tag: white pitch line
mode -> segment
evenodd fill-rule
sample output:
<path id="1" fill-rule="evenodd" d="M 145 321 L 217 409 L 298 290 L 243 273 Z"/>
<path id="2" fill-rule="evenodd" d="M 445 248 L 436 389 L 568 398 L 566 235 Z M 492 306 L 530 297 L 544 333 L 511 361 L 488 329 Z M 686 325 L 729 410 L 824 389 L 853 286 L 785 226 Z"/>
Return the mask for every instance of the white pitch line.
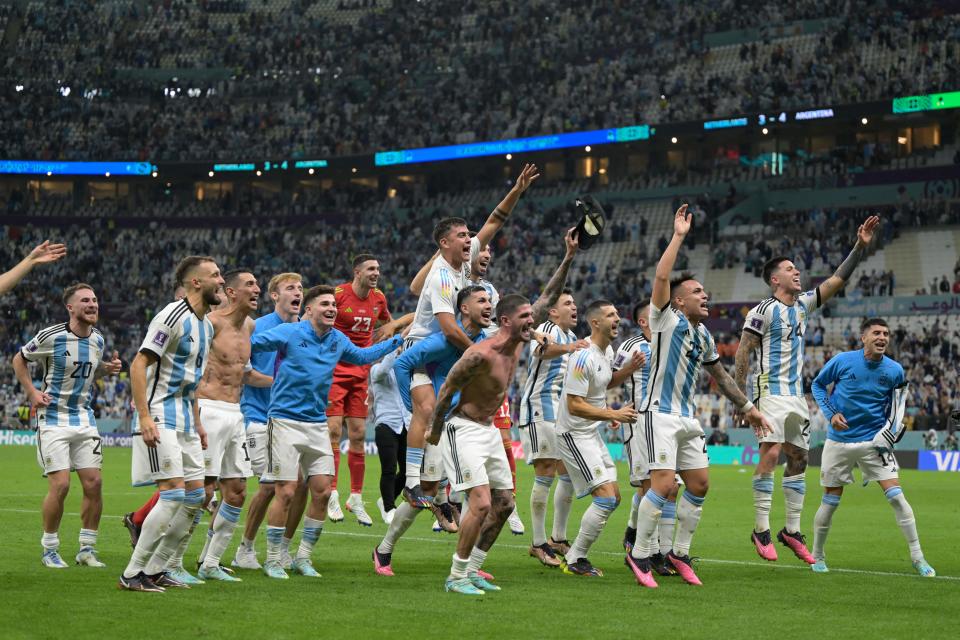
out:
<path id="1" fill-rule="evenodd" d="M 697 558 L 701 562 L 726 565 L 809 571 L 809 567 L 793 564 L 776 564 L 767 562 L 763 563 L 751 561 L 707 558 Z M 922 578 L 919 574 L 838 568 L 830 567 L 830 573 L 839 573 L 893 577 Z M 333 531 L 328 527 L 324 529 L 323 535 L 362 538 L 383 539 L 381 534 L 340 531 Z M 400 539 L 407 541 L 446 544 L 450 544 L 456 541 L 456 537 L 443 535 L 435 538 L 429 538 L 405 536 Z M 40 510 L 35 510 L 0 508 L 0 512 L 22 513 L 29 514 L 40 514 Z M 526 550 L 528 546 L 505 543 L 495 545 L 499 548 Z M 937 575 L 934 579 L 950 581 L 960 581 L 960 576 L 953 576 Z M 596 555 L 623 557 L 622 553 L 603 551 L 596 551 Z M 104 514 L 101 518 L 122 519 L 122 516 Z M 80 513 L 64 513 L 64 516 L 80 517 Z"/>

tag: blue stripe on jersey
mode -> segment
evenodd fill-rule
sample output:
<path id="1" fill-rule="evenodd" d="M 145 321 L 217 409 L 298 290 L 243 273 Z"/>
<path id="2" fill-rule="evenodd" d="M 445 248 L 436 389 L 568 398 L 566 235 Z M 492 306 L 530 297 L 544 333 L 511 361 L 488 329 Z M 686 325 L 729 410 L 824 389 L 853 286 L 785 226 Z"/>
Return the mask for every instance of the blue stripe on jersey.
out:
<path id="1" fill-rule="evenodd" d="M 55 338 L 54 343 L 53 353 L 50 358 L 53 371 L 51 387 L 48 394 L 51 396 L 51 401 L 44 411 L 46 424 L 58 424 L 59 420 L 61 392 L 63 386 L 65 382 L 66 364 L 65 358 L 57 356 L 64 352 L 67 347 L 68 333 L 63 333 Z"/>
<path id="2" fill-rule="evenodd" d="M 563 361 L 563 357 L 558 357 L 548 362 L 549 367 L 540 394 L 541 407 L 543 412 L 543 420 L 549 422 L 556 422 L 557 418 L 553 392 L 553 384 L 559 374 Z M 534 413 L 531 412 L 531 420 Z"/>
<path id="3" fill-rule="evenodd" d="M 692 392 L 693 385 L 696 380 L 703 347 L 700 340 L 700 332 L 695 330 L 693 333 L 693 344 L 691 353 L 688 357 L 688 362 L 686 368 L 686 377 L 681 392 L 681 396 L 683 403 L 681 410 L 681 417 L 692 417 L 695 413 L 693 403 L 694 394 Z"/>
<path id="4" fill-rule="evenodd" d="M 797 396 L 802 396 L 802 389 L 799 388 L 802 384 L 798 378 L 799 361 L 803 348 L 802 339 L 799 335 L 799 323 L 797 311 L 795 305 L 788 308 L 788 320 L 791 326 L 791 340 L 790 369 L 789 380 L 786 382 Z"/>
<path id="5" fill-rule="evenodd" d="M 780 395 L 780 373 L 782 365 L 781 361 L 782 353 L 782 337 L 783 327 L 778 303 L 774 303 L 774 308 L 772 312 L 772 319 L 770 327 L 770 338 L 768 382 L 771 395 Z"/>
<path id="6" fill-rule="evenodd" d="M 176 395 L 184 380 L 186 362 L 190 355 L 190 346 L 186 339 L 192 335 L 192 318 L 188 317 L 184 319 L 182 334 L 173 363 L 168 382 L 166 397 L 163 401 L 163 424 L 169 428 L 175 429 L 178 422 L 177 418 Z M 189 433 L 192 425 L 192 412 L 186 411 L 184 417 L 184 434 Z M 157 366 L 162 366 L 158 361 Z"/>
<path id="7" fill-rule="evenodd" d="M 664 380 L 661 390 L 659 412 L 668 413 L 672 412 L 672 398 L 676 380 L 676 374 L 679 367 L 683 344 L 689 324 L 685 316 L 678 314 L 679 322 L 672 332 Z M 671 309 L 667 312 L 674 313 Z"/>
<path id="8" fill-rule="evenodd" d="M 84 364 L 89 361 L 89 338 L 79 338 L 76 340 L 77 352 L 77 364 L 72 370 L 70 375 L 75 376 L 72 390 L 67 401 L 68 418 L 70 427 L 80 427 L 79 403 L 86 385 L 87 381 L 82 375 L 84 368 Z M 65 362 L 68 366 L 72 364 L 69 359 Z"/>

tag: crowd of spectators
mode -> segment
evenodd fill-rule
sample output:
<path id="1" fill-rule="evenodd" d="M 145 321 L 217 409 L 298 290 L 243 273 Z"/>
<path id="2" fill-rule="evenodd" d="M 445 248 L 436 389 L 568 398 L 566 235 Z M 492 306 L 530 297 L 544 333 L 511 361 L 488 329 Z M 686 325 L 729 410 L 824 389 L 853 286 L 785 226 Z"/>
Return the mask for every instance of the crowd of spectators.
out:
<path id="1" fill-rule="evenodd" d="M 8 58 L 0 73 L 0 138 L 5 157 L 82 159 L 129 158 L 180 160 L 220 157 L 317 157 L 647 123 L 656 123 L 869 100 L 953 89 L 960 78 L 956 57 L 959 16 L 941 15 L 935 4 L 895 0 L 805 1 L 781 4 L 753 0 L 720 0 L 692 3 L 661 0 L 645 3 L 641 12 L 630 2 L 555 0 L 477 2 L 448 0 L 337 3 L 330 0 L 251 0 L 244 2 L 161 0 L 143 5 L 129 1 L 60 0 L 27 5 L 16 37 L 2 43 Z M 741 46 L 738 65 L 718 65 L 709 43 L 711 33 L 738 28 L 754 29 L 755 42 Z M 825 17 L 814 48 L 800 50 L 776 40 L 778 30 L 795 20 Z"/>

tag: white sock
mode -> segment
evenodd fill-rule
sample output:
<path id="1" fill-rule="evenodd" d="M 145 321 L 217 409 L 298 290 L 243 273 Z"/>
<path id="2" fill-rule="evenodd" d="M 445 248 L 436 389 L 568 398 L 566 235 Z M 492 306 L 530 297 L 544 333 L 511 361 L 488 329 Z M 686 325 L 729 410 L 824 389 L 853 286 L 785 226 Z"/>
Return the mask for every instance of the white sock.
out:
<path id="1" fill-rule="evenodd" d="M 672 550 L 676 523 L 677 506 L 676 502 L 668 501 L 663 507 L 659 523 L 657 540 L 660 554 L 665 555 Z"/>
<path id="2" fill-rule="evenodd" d="M 144 570 L 147 575 L 155 575 L 178 565 L 170 563 L 177 553 L 178 549 L 185 541 L 189 544 L 189 531 L 193 525 L 197 513 L 200 508 L 199 504 L 188 506 L 184 503 L 171 520 L 166 532 L 153 555 Z"/>
<path id="3" fill-rule="evenodd" d="M 141 532 L 129 562 L 122 575 L 128 578 L 133 578 L 144 569 L 157 548 L 170 523 L 182 506 L 184 498 L 184 489 L 179 489 L 160 491 L 160 498 L 144 520 L 141 528 Z"/>
<path id="4" fill-rule="evenodd" d="M 201 504 L 195 511 L 192 523 L 188 528 L 186 535 L 182 538 L 180 543 L 177 547 L 167 566 L 168 569 L 175 569 L 183 566 L 183 558 L 191 540 L 192 536 L 202 517 L 203 510 Z M 185 507 L 187 506 L 185 500 Z"/>
<path id="5" fill-rule="evenodd" d="M 461 579 L 467 577 L 468 573 L 468 565 L 470 561 L 469 559 L 461 559 L 455 552 L 453 555 L 450 576 L 451 579 Z"/>
<path id="6" fill-rule="evenodd" d="M 552 532 L 552 537 L 554 541 L 561 541 L 566 540 L 567 534 L 567 525 L 572 504 L 574 491 L 572 485 L 569 475 L 560 475 L 554 493 L 554 516 Z"/>
<path id="7" fill-rule="evenodd" d="M 448 501 L 447 489 L 449 482 L 448 480 L 442 480 L 439 484 L 437 493 L 434 499 L 434 504 L 439 505 L 447 503 Z"/>
<path id="8" fill-rule="evenodd" d="M 281 556 L 281 549 L 283 534 L 286 527 L 276 527 L 268 525 L 266 533 L 267 545 L 266 563 L 275 563 L 279 564 Z"/>
<path id="9" fill-rule="evenodd" d="M 298 560 L 304 559 L 309 560 L 322 531 L 324 521 L 308 517 L 303 518 L 303 527 L 301 541 L 296 556 Z"/>
<path id="10" fill-rule="evenodd" d="M 657 530 L 663 507 L 667 503 L 666 499 L 650 489 L 641 500 L 638 508 L 636 541 L 631 552 L 632 557 L 639 560 L 648 558 L 654 553 L 650 545 L 653 533 Z"/>
<path id="11" fill-rule="evenodd" d="M 639 493 L 635 493 L 631 501 L 631 506 L 628 518 L 628 527 L 635 530 L 637 527 L 637 522 L 638 512 L 642 497 Z"/>
<path id="12" fill-rule="evenodd" d="M 816 513 L 814 523 L 814 540 L 812 554 L 815 560 L 825 560 L 824 547 L 831 525 L 833 515 L 840 503 L 841 496 L 836 494 L 824 494 L 820 505 Z"/>
<path id="13" fill-rule="evenodd" d="M 382 541 L 377 548 L 378 552 L 384 554 L 392 553 L 394 546 L 399 539 L 409 528 L 414 521 L 420 510 L 413 507 L 404 500 L 395 510 L 394 516 Z"/>
<path id="14" fill-rule="evenodd" d="M 239 522 L 241 511 L 241 507 L 222 502 L 219 508 L 211 528 L 213 535 L 207 539 L 206 553 L 202 555 L 203 566 L 209 569 L 219 566 L 222 556 L 226 549 Z"/>
<path id="15" fill-rule="evenodd" d="M 213 516 L 207 530 L 205 537 L 204 544 L 198 558 L 199 565 L 204 565 L 214 534 L 214 530 L 218 520 L 219 508 Z"/>
<path id="16" fill-rule="evenodd" d="M 785 511 L 786 519 L 785 527 L 788 533 L 797 533 L 800 529 L 800 523 L 803 506 L 805 491 L 804 473 L 800 474 L 783 478 L 782 483 L 785 501 Z"/>
<path id="17" fill-rule="evenodd" d="M 679 557 L 688 556 L 692 538 L 699 523 L 702 512 L 702 507 L 705 497 L 697 496 L 685 490 L 677 507 L 677 519 L 678 523 L 675 542 L 673 546 L 674 552 Z"/>
<path id="18" fill-rule="evenodd" d="M 487 553 L 477 547 L 474 547 L 469 558 L 467 568 L 467 575 L 472 576 L 477 575 L 487 557 Z"/>
<path id="19" fill-rule="evenodd" d="M 758 533 L 765 531 L 770 530 L 769 516 L 772 503 L 772 495 L 774 487 L 774 473 L 764 473 L 753 476 L 752 481 L 755 515 L 755 527 L 754 531 Z"/>
<path id="20" fill-rule="evenodd" d="M 550 490 L 553 480 L 553 476 L 536 476 L 534 485 L 531 491 L 530 503 L 533 540 L 533 546 L 539 546 L 546 543 L 546 534 L 545 525 L 547 505 L 549 498 Z"/>
<path id="21" fill-rule="evenodd" d="M 617 499 L 613 497 L 594 497 L 592 502 L 582 517 L 579 531 L 577 536 L 566 555 L 567 562 L 571 564 L 587 556 L 592 545 L 596 541 L 606 524 L 610 516 L 617 506 Z"/>
<path id="22" fill-rule="evenodd" d="M 254 551 L 254 540 L 249 539 L 244 536 L 241 541 L 240 546 L 244 551 Z"/>
<path id="23" fill-rule="evenodd" d="M 289 548 L 293 539 L 287 537 L 284 534 L 280 542 L 280 546 L 281 552 L 285 551 L 289 551 Z"/>
<path id="24" fill-rule="evenodd" d="M 82 528 L 81 527 L 79 535 L 79 544 L 81 549 L 86 548 L 92 548 L 96 546 L 99 531 Z"/>
<path id="25" fill-rule="evenodd" d="M 908 544 L 912 562 L 924 559 L 921 548 L 917 531 L 914 513 L 910 505 L 906 500 L 900 487 L 894 486 L 886 490 L 885 495 L 893 508 L 898 523 Z"/>
<path id="26" fill-rule="evenodd" d="M 45 551 L 56 551 L 59 547 L 60 544 L 59 539 L 58 532 L 48 533 L 44 532 L 42 536 L 41 543 Z"/>

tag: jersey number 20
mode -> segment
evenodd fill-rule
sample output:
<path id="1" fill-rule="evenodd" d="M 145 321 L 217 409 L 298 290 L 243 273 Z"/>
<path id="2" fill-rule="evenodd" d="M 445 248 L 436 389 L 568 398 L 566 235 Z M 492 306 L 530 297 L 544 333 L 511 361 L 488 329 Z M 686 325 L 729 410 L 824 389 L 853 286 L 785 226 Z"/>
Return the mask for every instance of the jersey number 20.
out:
<path id="1" fill-rule="evenodd" d="M 74 369 L 69 376 L 74 379 L 88 379 L 92 372 L 93 362 L 88 362 L 74 361 Z"/>

